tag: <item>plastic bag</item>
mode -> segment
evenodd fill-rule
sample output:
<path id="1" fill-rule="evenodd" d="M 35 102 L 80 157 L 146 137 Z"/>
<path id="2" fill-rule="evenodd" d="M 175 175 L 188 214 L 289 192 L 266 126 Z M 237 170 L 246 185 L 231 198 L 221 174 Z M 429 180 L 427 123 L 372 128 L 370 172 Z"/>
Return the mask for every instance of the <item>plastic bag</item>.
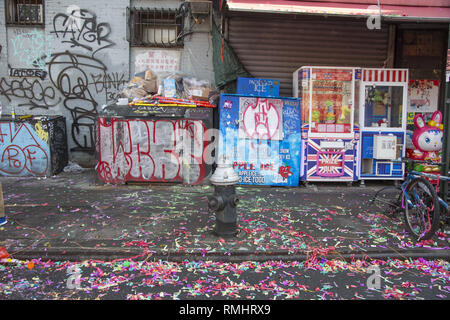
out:
<path id="1" fill-rule="evenodd" d="M 157 74 L 158 91 L 158 95 L 166 97 L 175 98 L 183 98 L 184 96 L 183 79 L 184 75 L 179 72 L 162 72 Z"/>
<path id="2" fill-rule="evenodd" d="M 206 80 L 201 80 L 192 76 L 187 75 L 180 72 L 162 72 L 156 73 L 151 70 L 146 70 L 135 75 L 126 88 L 122 92 L 122 96 L 132 100 L 141 99 L 149 95 L 155 95 L 170 98 L 190 99 L 194 100 L 209 101 L 211 96 L 215 96 L 215 92 L 212 87 L 210 81 Z"/>
<path id="3" fill-rule="evenodd" d="M 124 88 L 121 92 L 121 96 L 128 99 L 132 100 L 141 99 L 149 95 L 157 93 L 158 89 L 157 81 L 157 77 L 151 70 L 147 70 L 146 72 L 141 75 L 145 77 L 143 79 L 140 74 L 131 79 L 127 87 Z"/>
<path id="4" fill-rule="evenodd" d="M 142 84 L 138 83 L 143 80 L 135 79 L 135 78 L 131 81 L 130 81 L 129 85 L 121 91 L 120 95 L 124 98 L 128 98 L 129 100 L 140 99 L 148 95 L 147 91 L 142 87 Z"/>
<path id="5" fill-rule="evenodd" d="M 207 80 L 199 80 L 195 78 L 183 78 L 183 82 L 184 92 L 185 97 L 189 99 L 198 100 L 208 101 L 209 96 L 211 91 L 211 85 L 209 81 Z"/>

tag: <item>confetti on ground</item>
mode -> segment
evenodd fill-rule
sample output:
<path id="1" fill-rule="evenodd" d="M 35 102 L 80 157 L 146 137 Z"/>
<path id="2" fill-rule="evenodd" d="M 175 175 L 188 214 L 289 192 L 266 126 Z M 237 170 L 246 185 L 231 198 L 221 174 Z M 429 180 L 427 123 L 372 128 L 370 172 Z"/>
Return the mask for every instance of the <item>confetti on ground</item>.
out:
<path id="1" fill-rule="evenodd" d="M 442 260 L 433 261 L 424 259 L 408 260 L 355 260 L 350 262 L 322 259 L 309 263 L 294 261 L 288 262 L 278 261 L 229 263 L 208 261 L 186 261 L 178 263 L 165 261 L 119 260 L 108 262 L 89 260 L 78 262 L 57 262 L 34 260 L 35 268 L 31 270 L 26 268 L 30 262 L 9 259 L 0 264 L 0 298 L 5 299 L 146 299 L 152 300 L 169 299 L 346 299 L 448 299 L 450 292 L 449 280 L 450 274 L 449 263 Z M 380 288 L 370 289 L 367 284 L 370 266 L 377 266 L 380 270 L 381 283 Z M 77 275 L 79 279 L 78 289 L 74 290 L 68 287 L 68 281 Z"/>
<path id="2" fill-rule="evenodd" d="M 318 299 L 358 299 L 374 297 L 384 299 L 407 299 L 429 297 L 440 299 L 448 298 L 448 263 L 442 261 L 402 260 L 346 262 L 329 258 L 345 252 L 368 252 L 378 250 L 400 253 L 413 249 L 429 252 L 444 252 L 449 250 L 448 236 L 440 230 L 432 240 L 416 243 L 407 235 L 402 220 L 387 216 L 368 204 L 372 195 L 368 189 L 351 193 L 345 188 L 335 188 L 333 193 L 309 192 L 299 188 L 278 188 L 236 187 L 240 199 L 238 222 L 240 236 L 232 239 L 223 239 L 211 234 L 215 221 L 214 214 L 208 211 L 207 196 L 214 192 L 211 186 L 93 186 L 84 174 L 59 177 L 45 180 L 45 188 L 40 181 L 27 179 L 2 182 L 9 223 L 0 228 L 0 236 L 12 257 L 27 250 L 40 250 L 44 253 L 40 259 L 30 261 L 0 264 L 0 293 L 3 298 L 11 297 L 56 299 L 116 297 L 120 292 L 122 299 L 171 299 L 194 298 L 288 299 L 295 298 Z M 82 290 L 67 292 L 67 269 L 75 263 L 47 261 L 45 252 L 56 247 L 121 251 L 132 249 L 140 251 L 136 259 L 107 262 L 88 260 L 75 264 L 82 270 L 81 279 Z M 229 257 L 247 252 L 262 255 L 289 255 L 304 254 L 309 258 L 303 262 L 263 262 L 231 263 L 207 262 L 209 255 Z M 366 294 L 367 264 L 379 263 L 383 270 L 383 289 Z M 173 262 L 150 261 L 156 252 L 171 255 L 195 255 L 206 261 L 177 263 Z M 411 272 L 420 279 L 398 279 Z M 54 272 L 60 276 L 58 281 L 46 276 Z M 351 297 L 341 292 L 343 288 L 352 292 Z M 317 274 L 327 276 L 320 280 L 314 280 Z"/>

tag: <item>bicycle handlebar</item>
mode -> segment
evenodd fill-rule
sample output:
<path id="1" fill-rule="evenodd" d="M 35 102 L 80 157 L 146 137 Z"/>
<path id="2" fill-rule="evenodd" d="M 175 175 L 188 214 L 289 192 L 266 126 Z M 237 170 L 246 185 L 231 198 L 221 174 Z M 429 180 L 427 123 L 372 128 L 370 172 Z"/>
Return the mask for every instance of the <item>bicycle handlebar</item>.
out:
<path id="1" fill-rule="evenodd" d="M 392 162 L 401 163 L 415 163 L 433 165 L 441 166 L 445 164 L 438 162 L 434 162 L 430 160 L 417 160 L 406 158 L 402 158 L 401 161 L 395 161 L 395 160 Z M 450 181 L 450 170 L 447 175 L 448 176 L 442 175 L 440 175 L 436 176 L 436 174 L 421 172 L 413 171 L 410 172 L 416 175 L 427 177 L 429 178 L 442 180 L 446 181 Z"/>
<path id="2" fill-rule="evenodd" d="M 421 176 L 430 178 L 434 180 L 438 179 L 441 180 L 441 177 L 443 181 L 445 178 L 444 176 L 437 176 L 436 174 L 422 172 L 412 171 L 409 173 L 417 176 Z"/>

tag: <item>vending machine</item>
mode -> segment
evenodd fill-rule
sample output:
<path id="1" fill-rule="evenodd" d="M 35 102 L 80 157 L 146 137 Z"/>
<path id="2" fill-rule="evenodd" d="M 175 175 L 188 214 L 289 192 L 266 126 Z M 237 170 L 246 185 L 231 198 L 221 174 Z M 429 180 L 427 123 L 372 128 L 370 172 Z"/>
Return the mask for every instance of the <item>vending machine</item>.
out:
<path id="1" fill-rule="evenodd" d="M 324 67 L 304 66 L 295 71 L 293 75 L 293 96 L 301 99 L 301 122 L 302 140 L 300 168 L 301 181 L 344 181 L 351 182 L 357 180 L 357 152 L 359 143 L 358 110 L 358 88 L 360 77 L 360 69 L 352 67 Z"/>
<path id="2" fill-rule="evenodd" d="M 405 156 L 405 146 L 407 118 L 408 86 L 408 69 L 361 69 L 362 78 L 360 92 L 361 107 L 360 111 L 361 145 L 359 156 L 360 161 L 358 176 L 362 183 L 366 180 L 402 180 L 404 176 L 404 165 L 398 161 Z"/>
<path id="3" fill-rule="evenodd" d="M 274 83 L 264 79 L 240 79 L 237 94 L 221 94 L 219 109 L 219 128 L 218 159 L 225 156 L 239 176 L 239 184 L 248 185 L 298 186 L 299 181 L 301 136 L 300 129 L 300 100 L 296 98 L 278 97 L 278 92 L 273 87 Z"/>

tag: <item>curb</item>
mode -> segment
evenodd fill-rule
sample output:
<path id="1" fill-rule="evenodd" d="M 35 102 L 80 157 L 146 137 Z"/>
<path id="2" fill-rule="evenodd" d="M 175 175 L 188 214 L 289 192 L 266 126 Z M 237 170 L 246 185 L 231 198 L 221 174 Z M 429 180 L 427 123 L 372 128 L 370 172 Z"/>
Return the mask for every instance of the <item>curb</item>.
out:
<path id="1" fill-rule="evenodd" d="M 146 260 L 165 260 L 175 262 L 181 262 L 187 260 L 205 260 L 221 262 L 266 261 L 271 260 L 294 261 L 306 261 L 312 257 L 311 252 L 303 252 L 289 253 L 287 250 L 266 252 L 242 251 L 220 252 L 216 251 L 204 252 L 193 252 L 185 251 L 181 252 L 161 251 L 146 251 L 140 248 L 121 249 L 117 248 L 87 248 L 79 249 L 61 247 L 57 248 L 33 249 L 22 250 L 19 248 L 8 248 L 12 258 L 20 260 L 28 260 L 37 259 L 59 261 L 73 261 L 94 260 L 109 261 L 130 259 L 139 257 Z M 450 252 L 447 250 L 436 250 L 432 252 L 421 250 L 409 250 L 405 252 L 400 252 L 391 250 L 361 251 L 334 252 L 324 255 L 316 255 L 318 259 L 323 258 L 330 260 L 338 259 L 347 261 L 371 259 L 416 259 L 420 258 L 429 259 L 439 259 L 450 261 Z"/>

